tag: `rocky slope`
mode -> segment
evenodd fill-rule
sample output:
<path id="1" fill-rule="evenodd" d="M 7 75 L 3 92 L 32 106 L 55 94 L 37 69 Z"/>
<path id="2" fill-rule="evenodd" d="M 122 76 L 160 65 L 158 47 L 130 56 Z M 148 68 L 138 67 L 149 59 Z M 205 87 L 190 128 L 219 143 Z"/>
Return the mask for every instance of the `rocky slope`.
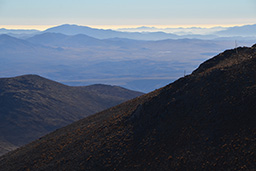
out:
<path id="1" fill-rule="evenodd" d="M 203 63 L 190 75 L 184 77 L 160 89 L 81 120 L 58 130 L 34 142 L 5 155 L 0 158 L 0 168 L 4 170 L 104 170 L 254 170 L 256 166 L 256 117 L 255 113 L 256 109 L 256 45 L 250 48 L 245 47 L 226 51 Z"/>

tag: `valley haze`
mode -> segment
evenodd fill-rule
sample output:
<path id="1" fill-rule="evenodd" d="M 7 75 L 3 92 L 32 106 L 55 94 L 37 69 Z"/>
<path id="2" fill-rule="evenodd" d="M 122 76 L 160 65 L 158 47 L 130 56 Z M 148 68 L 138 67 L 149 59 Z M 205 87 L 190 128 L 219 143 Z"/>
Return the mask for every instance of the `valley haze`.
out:
<path id="1" fill-rule="evenodd" d="M 256 40 L 255 25 L 248 25 L 236 27 L 232 27 L 218 30 L 210 34 L 185 34 L 181 35 L 163 32 L 127 32 L 115 30 L 108 30 L 92 28 L 83 26 L 65 24 L 41 31 L 35 30 L 16 30 L 0 29 L 1 60 L 0 67 L 0 77 L 8 77 L 26 74 L 37 74 L 53 80 L 61 82 L 68 85 L 87 85 L 99 83 L 122 86 L 126 88 L 144 92 L 149 92 L 165 85 L 180 77 L 190 73 L 194 69 L 202 62 L 220 51 L 238 46 L 251 46 Z"/>

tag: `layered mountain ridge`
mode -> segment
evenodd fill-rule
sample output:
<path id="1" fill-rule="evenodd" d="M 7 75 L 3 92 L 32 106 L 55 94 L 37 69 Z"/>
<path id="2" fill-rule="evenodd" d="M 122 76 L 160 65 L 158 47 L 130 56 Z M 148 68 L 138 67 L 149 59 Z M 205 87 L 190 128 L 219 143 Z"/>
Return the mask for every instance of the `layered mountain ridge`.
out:
<path id="1" fill-rule="evenodd" d="M 210 39 L 214 39 L 218 37 L 225 37 L 225 36 L 238 38 L 238 37 L 246 39 L 250 39 L 256 35 L 255 28 L 255 24 L 251 25 L 247 25 L 230 27 L 222 27 L 202 28 L 198 27 L 184 28 L 162 28 L 148 27 L 144 26 L 136 28 L 121 28 L 116 30 L 91 28 L 92 27 L 70 24 L 61 25 L 49 28 L 43 31 L 35 30 L 24 30 L 20 29 L 16 30 L 10 29 L 3 29 L 5 28 L 0 29 L 0 34 L 8 34 L 16 37 L 23 38 L 27 38 L 37 34 L 49 32 L 47 33 L 60 33 L 68 35 L 85 34 L 97 38 L 101 39 L 116 38 L 116 37 L 121 38 L 126 38 L 142 40 L 153 40 L 174 39 L 189 38 Z"/>

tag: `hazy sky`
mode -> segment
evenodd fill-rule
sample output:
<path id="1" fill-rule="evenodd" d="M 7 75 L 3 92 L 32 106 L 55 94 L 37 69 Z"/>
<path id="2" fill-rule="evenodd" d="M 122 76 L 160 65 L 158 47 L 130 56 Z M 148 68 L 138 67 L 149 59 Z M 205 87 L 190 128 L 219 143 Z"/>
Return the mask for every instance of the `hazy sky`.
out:
<path id="1" fill-rule="evenodd" d="M 124 1 L 120 0 L 0 0 L 0 27 L 13 25 L 13 27 L 17 27 L 17 25 L 27 25 L 31 26 L 36 24 L 39 29 L 40 25 L 45 25 L 44 27 L 52 25 L 69 24 L 74 24 L 92 26 L 130 26 L 140 25 L 157 26 L 201 26 L 224 25 L 239 25 L 256 23 L 256 0 L 128 0 Z"/>

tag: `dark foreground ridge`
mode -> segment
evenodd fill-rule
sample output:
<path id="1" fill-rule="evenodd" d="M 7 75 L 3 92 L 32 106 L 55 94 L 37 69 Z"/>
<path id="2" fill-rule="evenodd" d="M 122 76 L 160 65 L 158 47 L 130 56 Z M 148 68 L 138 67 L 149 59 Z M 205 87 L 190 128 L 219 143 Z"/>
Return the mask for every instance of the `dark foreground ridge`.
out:
<path id="1" fill-rule="evenodd" d="M 116 105 L 143 94 L 141 93 L 132 91 L 116 86 L 96 85 L 81 87 L 72 87 L 61 84 L 36 75 L 26 75 L 12 78 L 1 78 L 0 81 L 0 155 L 4 153 L 12 150 L 20 146 L 28 143 L 50 132 L 90 115 Z"/>
<path id="2" fill-rule="evenodd" d="M 58 130 L 34 142 L 5 155 L 0 158 L 0 166 L 1 170 L 110 170 L 238 170 L 252 170 L 256 168 L 256 84 L 256 46 L 249 48 L 245 47 L 226 51 L 200 65 L 192 74 L 182 78 L 163 88 L 129 101 L 122 104 L 86 118 Z"/>

